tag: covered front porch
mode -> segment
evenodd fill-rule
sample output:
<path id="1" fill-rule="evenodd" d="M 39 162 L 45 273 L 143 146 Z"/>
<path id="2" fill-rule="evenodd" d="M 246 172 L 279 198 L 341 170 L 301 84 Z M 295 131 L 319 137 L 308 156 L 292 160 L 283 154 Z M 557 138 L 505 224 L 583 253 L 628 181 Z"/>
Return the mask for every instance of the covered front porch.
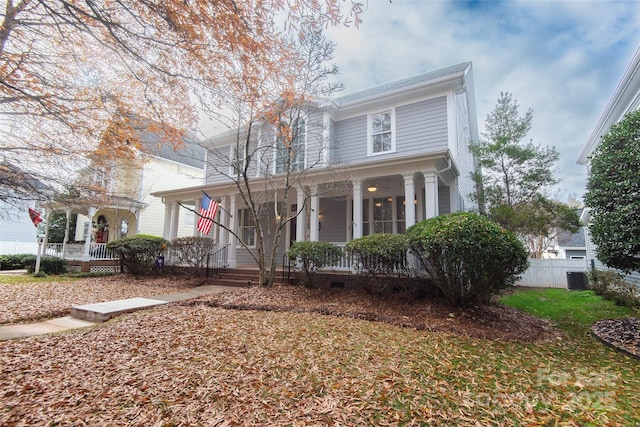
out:
<path id="1" fill-rule="evenodd" d="M 330 242 L 342 247 L 351 240 L 374 233 L 404 233 L 407 228 L 419 221 L 461 209 L 456 166 L 447 158 L 440 157 L 402 165 L 381 165 L 374 169 L 350 170 L 347 177 L 332 181 L 320 174 L 311 177 L 302 185 L 289 191 L 286 200 L 282 190 L 267 191 L 259 206 L 261 224 L 265 230 L 274 231 L 282 216 L 288 220 L 282 231 L 277 256 L 277 264 L 284 264 L 286 251 L 293 242 L 302 240 Z M 218 248 L 226 248 L 226 266 L 232 268 L 250 265 L 254 262 L 249 251 L 254 250 L 256 228 L 247 214 L 241 195 L 231 186 L 204 186 L 161 193 L 165 207 L 164 239 L 172 240 L 177 237 L 176 227 L 185 211 L 184 206 L 194 206 L 197 212 L 204 191 L 220 204 L 214 227 L 209 236 Z M 334 270 L 347 270 L 351 268 L 350 261 L 344 258 Z M 265 237 L 266 245 L 271 245 L 276 237 L 270 232 Z M 194 236 L 201 236 L 194 223 Z M 240 237 L 248 248 L 240 244 L 236 236 Z"/>
<path id="2" fill-rule="evenodd" d="M 137 234 L 139 212 L 147 205 L 131 199 L 118 197 L 110 197 L 108 201 L 101 204 L 90 205 L 86 204 L 68 204 L 58 203 L 47 206 L 48 215 L 64 213 L 66 219 L 63 242 L 59 243 L 49 242 L 49 223 L 45 231 L 43 246 L 43 255 L 59 257 L 69 261 L 80 267 L 82 271 L 104 271 L 103 267 L 95 269 L 94 265 L 102 265 L 106 261 L 113 264 L 117 257 L 107 249 L 107 243 L 111 241 Z M 70 222 L 75 218 L 74 227 Z"/>

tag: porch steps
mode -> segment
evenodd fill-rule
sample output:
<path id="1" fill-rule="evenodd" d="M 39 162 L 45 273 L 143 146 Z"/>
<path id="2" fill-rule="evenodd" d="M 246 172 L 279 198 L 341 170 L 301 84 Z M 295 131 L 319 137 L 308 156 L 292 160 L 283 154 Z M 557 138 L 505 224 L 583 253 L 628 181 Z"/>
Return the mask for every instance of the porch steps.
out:
<path id="1" fill-rule="evenodd" d="M 258 270 L 252 269 L 225 269 L 218 272 L 217 276 L 209 279 L 214 283 L 221 286 L 229 286 L 244 287 L 259 285 L 259 274 Z M 282 276 L 279 270 L 275 278 L 275 284 L 278 284 L 282 282 Z"/>

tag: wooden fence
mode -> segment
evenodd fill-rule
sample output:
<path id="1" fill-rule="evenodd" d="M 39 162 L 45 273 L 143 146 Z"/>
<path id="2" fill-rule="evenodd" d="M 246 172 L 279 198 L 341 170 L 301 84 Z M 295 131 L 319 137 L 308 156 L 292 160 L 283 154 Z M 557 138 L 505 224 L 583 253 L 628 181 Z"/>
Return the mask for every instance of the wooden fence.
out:
<path id="1" fill-rule="evenodd" d="M 520 280 L 516 285 L 520 286 L 533 287 L 568 288 L 568 277 L 567 273 L 576 272 L 584 272 L 588 270 L 588 264 L 586 259 L 529 259 L 530 266 Z"/>

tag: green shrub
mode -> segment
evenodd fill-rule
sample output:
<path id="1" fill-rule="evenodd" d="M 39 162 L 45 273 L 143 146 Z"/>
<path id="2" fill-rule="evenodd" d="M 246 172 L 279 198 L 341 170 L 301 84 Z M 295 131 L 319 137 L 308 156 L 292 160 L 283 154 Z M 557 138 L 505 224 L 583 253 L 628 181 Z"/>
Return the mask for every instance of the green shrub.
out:
<path id="1" fill-rule="evenodd" d="M 342 255 L 342 250 L 337 246 L 328 242 L 312 241 L 297 241 L 288 249 L 287 254 L 290 260 L 295 260 L 296 269 L 301 269 L 305 276 L 304 284 L 309 287 L 313 286 L 316 272 L 324 267 L 332 265 L 339 260 Z"/>
<path id="2" fill-rule="evenodd" d="M 61 258 L 49 256 L 44 256 L 46 257 L 41 257 L 40 264 L 39 273 L 56 275 L 66 273 L 67 271 L 67 265 L 65 260 Z M 37 260 L 35 254 L 32 258 L 28 258 L 28 263 L 25 267 L 29 273 L 34 273 Z"/>
<path id="3" fill-rule="evenodd" d="M 423 264 L 428 275 L 440 289 L 445 297 L 452 303 L 459 306 L 466 306 L 476 301 L 487 300 L 492 294 L 513 285 L 519 277 L 528 267 L 527 253 L 523 245 L 513 234 L 486 218 L 469 212 L 459 212 L 429 219 L 411 226 L 407 231 L 411 250 Z"/>
<path id="4" fill-rule="evenodd" d="M 122 270 L 132 274 L 146 274 L 151 273 L 154 269 L 157 256 L 161 254 L 168 244 L 168 241 L 160 237 L 145 235 L 138 235 L 129 237 L 107 243 L 107 248 L 113 251 L 120 259 Z"/>
<path id="5" fill-rule="evenodd" d="M 171 243 L 172 258 L 180 265 L 186 264 L 193 268 L 192 272 L 194 276 L 199 276 L 200 270 L 206 267 L 208 254 L 209 255 L 214 247 L 214 243 L 212 239 L 205 237 L 184 237 L 175 239 Z"/>
<path id="6" fill-rule="evenodd" d="M 12 270 L 28 268 L 27 267 L 31 261 L 31 260 L 35 260 L 36 256 L 32 254 L 18 254 L 14 255 L 0 255 L 0 270 Z"/>
<path id="7" fill-rule="evenodd" d="M 603 295 L 607 289 L 610 285 L 622 282 L 622 276 L 614 271 L 608 270 L 594 270 L 587 272 L 587 276 L 589 281 L 589 289 L 593 291 L 597 295 Z"/>
<path id="8" fill-rule="evenodd" d="M 593 290 L 597 295 L 601 295 L 605 299 L 613 301 L 616 305 L 640 308 L 640 289 L 635 285 L 624 280 L 623 276 L 618 272 L 610 270 L 593 270 L 588 273 L 589 283 L 589 289 Z"/>
<path id="9" fill-rule="evenodd" d="M 407 236 L 403 234 L 395 234 L 377 233 L 352 240 L 345 246 L 345 250 L 351 255 L 361 277 L 365 290 L 375 293 L 381 293 L 387 289 L 390 284 L 397 282 L 397 277 L 409 277 L 409 269 L 407 263 L 407 254 L 409 247 Z"/>

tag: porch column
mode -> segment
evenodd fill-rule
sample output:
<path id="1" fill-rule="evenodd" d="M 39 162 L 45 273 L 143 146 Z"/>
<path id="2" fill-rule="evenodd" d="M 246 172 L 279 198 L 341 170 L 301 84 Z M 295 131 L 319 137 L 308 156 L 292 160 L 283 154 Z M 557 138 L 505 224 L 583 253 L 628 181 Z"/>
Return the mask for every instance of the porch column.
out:
<path id="1" fill-rule="evenodd" d="M 319 197 L 317 194 L 317 189 L 315 186 L 312 190 L 312 195 L 310 199 L 310 230 L 309 241 L 319 241 Z"/>
<path id="2" fill-rule="evenodd" d="M 297 189 L 297 209 L 300 213 L 296 219 L 296 231 L 297 241 L 305 241 L 305 220 L 306 216 L 305 195 L 303 189 Z"/>
<path id="3" fill-rule="evenodd" d="M 171 233 L 172 215 L 173 211 L 172 210 L 172 205 L 171 203 L 164 200 L 165 208 L 164 224 L 163 231 L 163 238 L 167 240 L 170 240 Z"/>
<path id="4" fill-rule="evenodd" d="M 232 194 L 230 197 L 229 212 L 230 217 L 229 222 L 229 229 L 233 231 L 234 233 L 237 232 L 237 222 L 236 215 L 237 217 L 236 206 L 236 195 Z M 229 267 L 234 268 L 236 267 L 236 237 L 231 233 L 229 233 L 229 240 L 228 261 Z"/>
<path id="5" fill-rule="evenodd" d="M 88 210 L 89 226 L 86 233 L 85 238 L 83 258 L 83 261 L 87 262 L 90 261 L 90 254 L 91 234 L 93 218 L 97 210 L 95 207 L 90 207 Z"/>
<path id="6" fill-rule="evenodd" d="M 425 186 L 425 202 L 426 212 L 425 219 L 429 219 L 438 216 L 438 202 L 437 179 L 437 171 L 431 170 L 424 172 Z"/>
<path id="7" fill-rule="evenodd" d="M 416 213 L 416 206 L 414 203 L 415 187 L 413 174 L 411 175 L 403 176 L 405 189 L 405 219 L 406 229 L 415 224 L 416 222 L 415 211 Z"/>
<path id="8" fill-rule="evenodd" d="M 197 199 L 195 200 L 194 201 L 194 210 L 195 210 L 194 214 L 193 235 L 194 236 L 198 237 L 202 236 L 202 233 L 198 230 L 197 225 L 198 227 L 198 220 L 201 218 L 197 215 L 200 211 L 201 205 L 201 199 Z"/>
<path id="9" fill-rule="evenodd" d="M 352 231 L 353 239 L 359 238 L 363 236 L 362 223 L 362 218 L 363 214 L 362 209 L 362 183 L 358 178 L 352 182 L 353 188 L 353 216 Z"/>
<path id="10" fill-rule="evenodd" d="M 419 188 L 416 192 L 416 197 L 417 215 L 416 219 L 418 222 L 424 220 L 425 218 L 425 207 L 424 196 L 425 194 L 422 188 Z"/>
<path id="11" fill-rule="evenodd" d="M 63 243 L 62 252 L 62 259 L 66 259 L 67 242 L 69 239 L 70 217 L 71 213 L 71 208 L 66 208 L 65 211 L 66 220 L 65 225 L 65 230 Z"/>
<path id="12" fill-rule="evenodd" d="M 228 226 L 230 214 L 228 200 L 229 199 L 225 196 L 220 199 L 219 219 L 219 223 L 223 226 L 218 227 L 219 229 L 219 237 L 218 242 L 221 246 L 228 242 L 229 234 L 227 230 L 223 227 Z"/>
<path id="13" fill-rule="evenodd" d="M 178 202 L 173 202 L 172 205 L 172 218 L 171 231 L 170 238 L 167 240 L 172 240 L 176 239 L 178 235 L 179 221 L 179 210 L 180 206 L 179 206 Z"/>

